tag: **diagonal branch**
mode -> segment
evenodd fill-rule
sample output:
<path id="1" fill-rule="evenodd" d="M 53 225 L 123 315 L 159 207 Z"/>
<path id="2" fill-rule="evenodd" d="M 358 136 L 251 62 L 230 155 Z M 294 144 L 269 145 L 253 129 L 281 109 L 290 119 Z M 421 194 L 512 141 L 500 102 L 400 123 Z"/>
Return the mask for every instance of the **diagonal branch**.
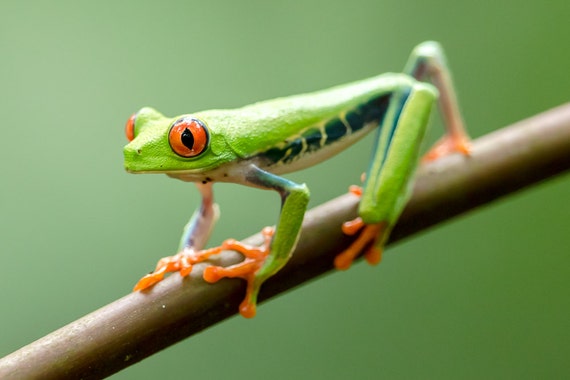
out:
<path id="1" fill-rule="evenodd" d="M 214 285 L 204 283 L 200 276 L 204 265 L 198 265 L 188 279 L 175 275 L 171 276 L 145 293 L 132 293 L 40 339 L 0 360 L 0 378 L 41 379 L 72 378 L 97 379 L 108 376 L 208 327 L 235 314 L 244 291 L 244 284 L 239 280 L 223 280 Z M 475 141 L 472 157 L 450 156 L 420 168 L 414 190 L 413 196 L 392 235 L 391 242 L 399 240 L 497 198 L 561 173 L 570 168 L 570 103 L 486 136 Z M 355 217 L 358 199 L 347 194 L 307 212 L 299 244 L 293 257 L 284 269 L 266 283 L 260 296 L 261 300 L 272 297 L 332 269 L 333 257 L 352 240 L 342 234 L 339 227 L 342 222 Z M 224 252 L 215 262 L 224 266 L 240 261 L 242 257 L 234 252 Z M 261 242 L 257 235 L 246 240 L 250 243 Z"/>

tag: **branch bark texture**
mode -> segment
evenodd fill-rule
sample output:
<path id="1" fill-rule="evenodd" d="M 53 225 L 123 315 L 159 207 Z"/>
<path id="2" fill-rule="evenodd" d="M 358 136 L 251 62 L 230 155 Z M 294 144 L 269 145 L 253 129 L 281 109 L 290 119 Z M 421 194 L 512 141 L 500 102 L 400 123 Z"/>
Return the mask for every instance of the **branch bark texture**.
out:
<path id="1" fill-rule="evenodd" d="M 101 379 L 131 365 L 236 313 L 244 291 L 244 284 L 239 280 L 225 279 L 214 285 L 205 283 L 201 277 L 203 265 L 198 265 L 187 279 L 174 274 L 144 293 L 132 293 L 24 347 L 0 360 L 0 379 L 55 379 L 68 378 Z M 453 155 L 423 166 L 419 169 L 412 198 L 392 234 L 390 242 L 396 241 L 498 198 L 570 169 L 570 103 L 475 140 L 471 157 Z M 262 301 L 331 270 L 334 256 L 350 243 L 351 238 L 343 235 L 340 229 L 341 223 L 356 216 L 357 197 L 344 195 L 309 211 L 305 219 L 300 240 L 292 259 L 283 270 L 265 283 L 260 297 Z M 215 260 L 215 264 L 228 265 L 241 261 L 241 256 L 234 252 L 224 252 Z M 261 243 L 260 235 L 255 235 L 245 240 L 252 244 Z"/>

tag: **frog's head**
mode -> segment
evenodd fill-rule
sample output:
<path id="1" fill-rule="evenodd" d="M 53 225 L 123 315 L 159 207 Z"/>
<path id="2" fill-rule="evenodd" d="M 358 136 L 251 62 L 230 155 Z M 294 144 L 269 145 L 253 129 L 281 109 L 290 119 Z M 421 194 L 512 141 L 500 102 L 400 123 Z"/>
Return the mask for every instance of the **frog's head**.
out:
<path id="1" fill-rule="evenodd" d="M 132 115 L 127 122 L 125 131 L 129 142 L 124 149 L 124 164 L 127 171 L 134 173 L 165 173 L 175 177 L 183 177 L 187 180 L 201 181 L 206 172 L 211 171 L 231 158 L 227 157 L 228 150 L 224 149 L 225 143 L 223 136 L 217 134 L 208 127 L 205 121 L 190 115 L 184 115 L 173 118 L 168 118 L 155 110 L 147 107 Z"/>

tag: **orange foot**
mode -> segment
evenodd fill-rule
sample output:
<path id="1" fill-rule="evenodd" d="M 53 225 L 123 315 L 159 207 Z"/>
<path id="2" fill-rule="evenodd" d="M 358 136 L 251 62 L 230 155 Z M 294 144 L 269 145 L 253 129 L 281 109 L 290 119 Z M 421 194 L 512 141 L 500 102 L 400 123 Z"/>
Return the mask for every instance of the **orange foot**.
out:
<path id="1" fill-rule="evenodd" d="M 422 162 L 427 162 L 435 160 L 443 156 L 454 153 L 461 153 L 465 155 L 469 155 L 471 151 L 471 145 L 469 137 L 463 134 L 456 135 L 446 135 L 435 144 L 422 159 Z"/>
<path id="2" fill-rule="evenodd" d="M 179 271 L 181 276 L 187 276 L 192 270 L 193 265 L 207 260 L 209 257 L 222 251 L 224 247 L 216 247 L 214 248 L 197 252 L 191 251 L 182 251 L 175 255 L 160 259 L 154 271 L 140 279 L 132 291 L 137 291 L 146 289 L 159 282 L 163 279 L 166 273 Z"/>
<path id="3" fill-rule="evenodd" d="M 345 270 L 349 268 L 356 257 L 365 249 L 364 255 L 369 264 L 374 265 L 379 263 L 382 258 L 382 250 L 376 246 L 376 244 L 382 232 L 385 231 L 386 222 L 371 224 L 365 224 L 360 217 L 344 223 L 342 227 L 343 232 L 348 235 L 353 235 L 362 230 L 357 239 L 346 249 L 335 258 L 334 263 L 335 267 L 340 270 Z"/>
<path id="4" fill-rule="evenodd" d="M 249 246 L 233 239 L 226 240 L 220 248 L 227 250 L 233 250 L 242 253 L 245 257 L 244 261 L 229 267 L 211 266 L 205 268 L 203 275 L 204 280 L 208 282 L 213 283 L 224 277 L 233 278 L 241 278 L 247 281 L 246 295 L 239 308 L 240 314 L 246 318 L 251 318 L 255 316 L 256 312 L 256 304 L 257 294 L 260 284 L 256 282 L 256 273 L 262 266 L 270 251 L 270 244 L 274 231 L 274 227 L 267 227 L 262 230 L 262 234 L 264 238 L 264 244 L 261 246 Z"/>
<path id="5" fill-rule="evenodd" d="M 356 196 L 360 197 L 362 194 L 362 187 L 355 185 L 351 185 L 349 188 L 349 193 L 350 193 Z"/>
<path id="6" fill-rule="evenodd" d="M 253 318 L 256 313 L 256 299 L 260 284 L 255 282 L 255 275 L 263 264 L 270 251 L 270 244 L 274 231 L 273 227 L 267 227 L 262 230 L 264 238 L 264 244 L 260 247 L 251 247 L 243 244 L 233 239 L 229 239 L 223 242 L 221 246 L 197 252 L 189 251 L 183 251 L 173 256 L 162 258 L 158 263 L 154 271 L 140 279 L 133 290 L 137 291 L 146 289 L 163 280 L 166 273 L 179 271 L 182 276 L 187 276 L 192 270 L 193 265 L 205 261 L 212 256 L 226 250 L 234 250 L 243 254 L 245 258 L 243 262 L 226 268 L 217 266 L 209 266 L 204 269 L 203 278 L 208 282 L 213 283 L 224 277 L 234 278 L 236 277 L 245 279 L 247 283 L 246 297 L 240 306 L 240 313 L 247 318 Z"/>

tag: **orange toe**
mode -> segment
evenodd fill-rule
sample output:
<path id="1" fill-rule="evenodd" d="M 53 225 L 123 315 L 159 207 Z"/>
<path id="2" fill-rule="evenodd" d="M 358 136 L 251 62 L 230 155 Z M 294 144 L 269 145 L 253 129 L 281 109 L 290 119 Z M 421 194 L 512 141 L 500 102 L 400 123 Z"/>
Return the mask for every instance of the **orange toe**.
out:
<path id="1" fill-rule="evenodd" d="M 239 310 L 240 314 L 244 317 L 249 319 L 255 317 L 256 313 L 256 304 L 252 302 L 245 300 L 240 304 Z"/>
<path id="2" fill-rule="evenodd" d="M 364 223 L 360 217 L 358 217 L 350 221 L 343 223 L 342 228 L 343 233 L 350 236 L 354 235 L 364 227 Z"/>
<path id="3" fill-rule="evenodd" d="M 334 260 L 334 265 L 336 269 L 341 270 L 345 270 L 349 269 L 358 253 L 357 251 L 350 250 L 346 250 L 339 254 L 337 255 Z"/>
<path id="4" fill-rule="evenodd" d="M 362 230 L 359 236 L 342 252 L 335 257 L 334 264 L 337 269 L 342 270 L 348 269 L 359 254 L 364 251 L 366 260 L 371 264 L 376 264 L 381 261 L 382 251 L 376 245 L 381 233 L 385 231 L 386 223 L 384 222 L 373 224 L 364 224 L 360 218 L 356 219 L 343 225 L 343 230 L 346 234 L 345 225 L 349 223 L 348 234 L 354 234 L 357 230 Z M 354 231 L 352 229 L 353 223 L 360 227 Z"/>
<path id="5" fill-rule="evenodd" d="M 137 283 L 133 289 L 133 291 L 140 291 L 148 288 L 159 282 L 163 279 L 164 275 L 164 273 L 160 274 L 151 273 L 141 278 Z"/>
<path id="6" fill-rule="evenodd" d="M 382 258 L 382 251 L 381 249 L 374 246 L 372 246 L 368 248 L 369 249 L 365 252 L 364 256 L 367 262 L 371 265 L 376 265 L 380 263 Z"/>
<path id="7" fill-rule="evenodd" d="M 355 185 L 351 185 L 350 187 L 349 185 L 349 193 L 350 193 L 359 197 L 362 195 L 362 187 L 360 186 Z"/>

